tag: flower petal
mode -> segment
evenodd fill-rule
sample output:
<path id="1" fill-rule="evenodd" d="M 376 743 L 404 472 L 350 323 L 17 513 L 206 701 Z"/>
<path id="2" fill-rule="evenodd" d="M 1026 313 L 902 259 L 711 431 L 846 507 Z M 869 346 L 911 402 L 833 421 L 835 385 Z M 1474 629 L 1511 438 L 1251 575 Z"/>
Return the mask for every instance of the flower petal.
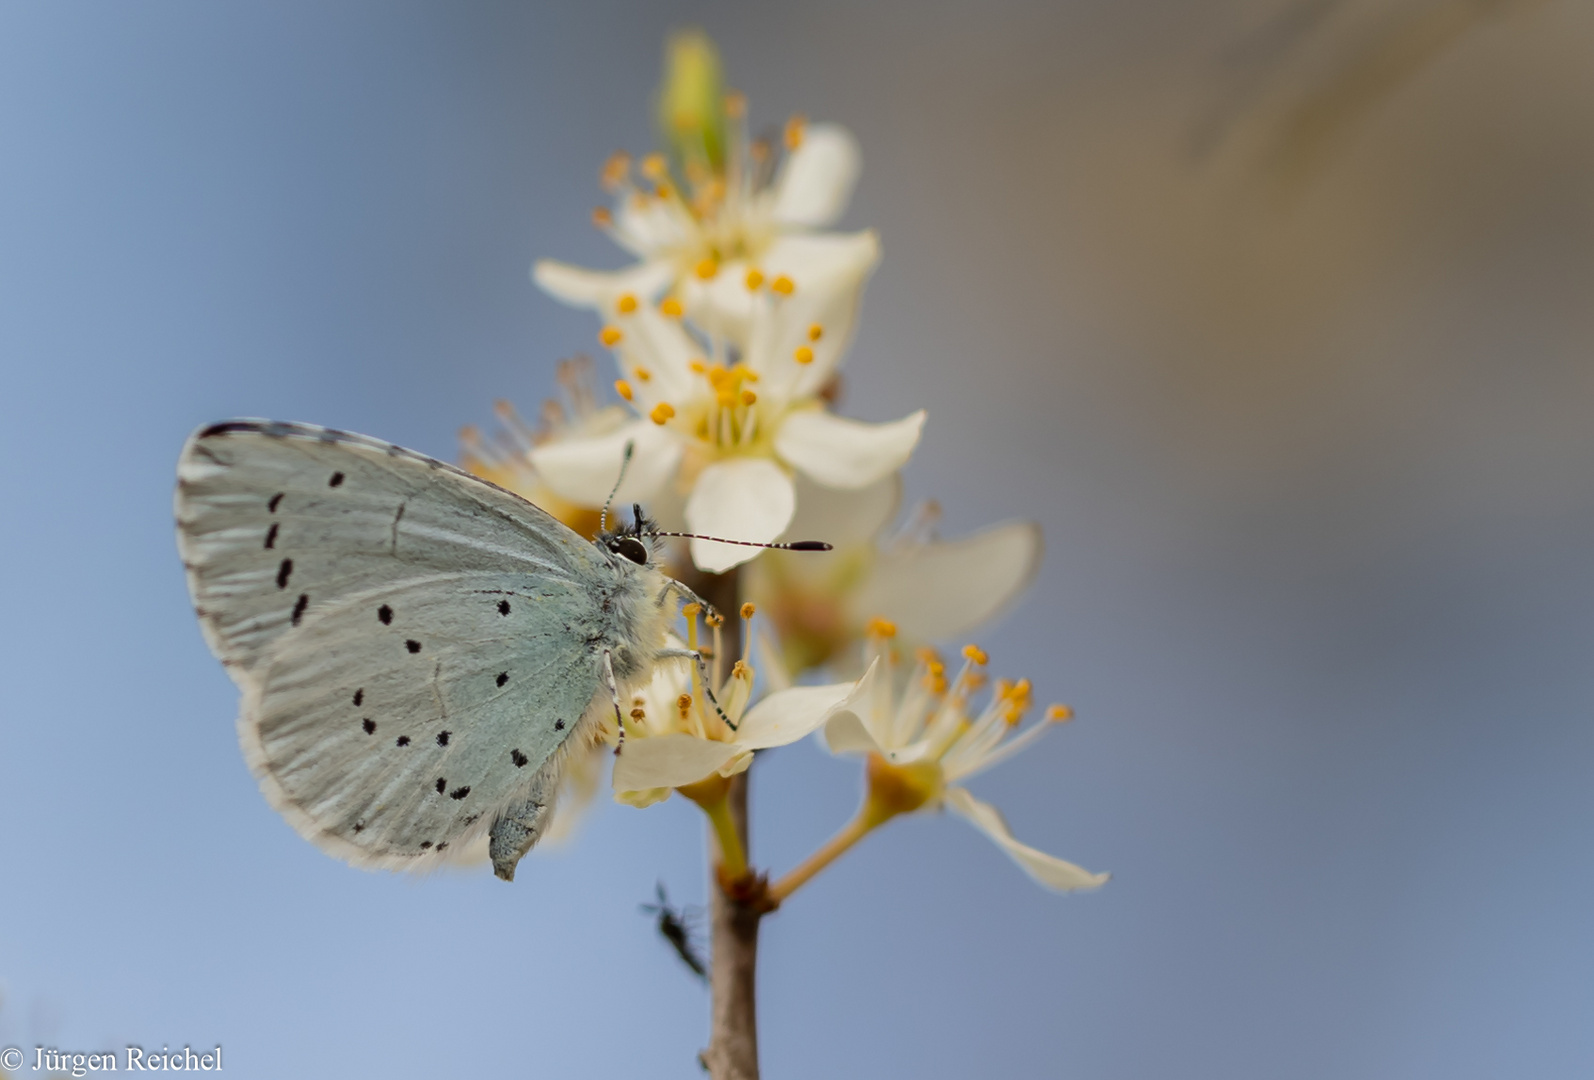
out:
<path id="1" fill-rule="evenodd" d="M 884 478 L 906 463 L 918 441 L 927 414 L 922 410 L 896 422 L 870 423 L 837 417 L 817 408 L 794 412 L 785 419 L 775 437 L 774 446 L 780 457 L 819 483 L 836 488 L 859 489 Z"/>
<path id="2" fill-rule="evenodd" d="M 795 538 L 824 540 L 839 548 L 869 543 L 895 516 L 901 499 L 901 479 L 895 473 L 865 487 L 847 490 L 823 486 L 798 473 L 796 479 L 797 509 L 787 533 Z"/>
<path id="3" fill-rule="evenodd" d="M 876 722 L 889 719 L 876 717 L 868 706 L 877 698 L 876 682 L 883 677 L 877 674 L 880 664 L 876 658 L 845 699 L 833 709 L 824 729 L 824 737 L 827 747 L 833 755 L 878 753 L 884 756 L 889 754 L 875 733 Z"/>
<path id="4" fill-rule="evenodd" d="M 668 285 L 673 275 L 673 268 L 667 260 L 645 260 L 618 271 L 610 272 L 590 270 L 554 260 L 543 259 L 532 267 L 532 280 L 546 292 L 565 303 L 575 306 L 607 310 L 622 293 L 633 293 L 642 297 L 652 297 Z"/>
<path id="5" fill-rule="evenodd" d="M 773 461 L 763 458 L 735 458 L 711 463 L 700 474 L 684 511 L 689 531 L 736 540 L 764 543 L 776 540 L 788 526 L 795 510 L 795 494 L 791 479 Z M 691 541 L 692 558 L 697 567 L 705 572 L 720 573 L 755 557 L 761 549 L 695 539 Z"/>
<path id="6" fill-rule="evenodd" d="M 739 346 L 746 346 L 755 308 L 755 295 L 745 285 L 748 266 L 745 260 L 738 259 L 721 264 L 713 277 L 705 280 L 694 274 L 683 275 L 679 284 L 680 296 L 688 318 L 706 334 L 722 336 Z"/>
<path id="7" fill-rule="evenodd" d="M 787 224 L 818 227 L 830 224 L 844 212 L 861 169 L 861 156 L 857 141 L 845 128 L 831 123 L 806 126 L 801 144 L 788 157 L 777 183 L 773 215 L 776 221 Z"/>
<path id="8" fill-rule="evenodd" d="M 613 787 L 618 792 L 677 787 L 696 782 L 718 771 L 744 751 L 736 745 L 677 732 L 627 740 L 616 757 L 613 773 Z"/>
<path id="9" fill-rule="evenodd" d="M 843 707 L 856 687 L 854 681 L 818 686 L 802 686 L 778 691 L 767 696 L 744 716 L 735 735 L 737 744 L 747 749 L 761 749 L 790 744 L 810 734 L 824 724 L 838 709 Z"/>
<path id="10" fill-rule="evenodd" d="M 950 786 L 944 793 L 944 802 L 990 838 L 1028 874 L 1039 883 L 1053 889 L 1065 891 L 1098 887 L 1109 879 L 1110 874 L 1090 872 L 1076 865 L 1028 846 L 1015 839 L 999 811 L 994 807 L 977 799 L 964 788 Z"/>
<path id="11" fill-rule="evenodd" d="M 1043 549 L 1040 527 L 1032 522 L 1006 522 L 957 540 L 907 544 L 881 552 L 871 573 L 848 603 L 855 623 L 877 616 L 893 621 L 909 637 L 924 642 L 960 637 L 1000 611 L 1031 583 L 1039 566 Z"/>
<path id="12" fill-rule="evenodd" d="M 632 459 L 616 499 L 616 503 L 647 502 L 674 475 L 684 448 L 674 435 L 648 420 L 637 419 L 605 435 L 553 441 L 534 448 L 529 456 L 544 484 L 562 498 L 582 506 L 601 507 L 620 474 L 626 442 L 636 443 Z"/>
<path id="13" fill-rule="evenodd" d="M 881 256 L 878 237 L 872 230 L 848 234 L 780 235 L 762 255 L 760 263 L 766 278 L 788 277 L 795 287 L 789 295 L 760 293 L 752 306 L 746 340 L 748 365 L 760 373 L 770 391 L 789 397 L 812 396 L 829 381 L 851 343 L 864 286 Z M 809 363 L 798 363 L 795 358 L 798 347 L 810 349 Z M 818 326 L 820 337 L 812 339 L 812 328 Z"/>

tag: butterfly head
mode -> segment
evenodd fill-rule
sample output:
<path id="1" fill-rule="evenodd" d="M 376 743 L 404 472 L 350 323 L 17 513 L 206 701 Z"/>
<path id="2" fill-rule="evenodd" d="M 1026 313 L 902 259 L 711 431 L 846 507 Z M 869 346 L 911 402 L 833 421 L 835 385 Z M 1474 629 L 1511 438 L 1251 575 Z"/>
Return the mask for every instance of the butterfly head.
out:
<path id="1" fill-rule="evenodd" d="M 657 544 L 657 523 L 646 517 L 639 504 L 633 504 L 633 517 L 630 525 L 600 532 L 595 542 L 607 551 L 638 565 L 647 566 L 656 552 Z"/>

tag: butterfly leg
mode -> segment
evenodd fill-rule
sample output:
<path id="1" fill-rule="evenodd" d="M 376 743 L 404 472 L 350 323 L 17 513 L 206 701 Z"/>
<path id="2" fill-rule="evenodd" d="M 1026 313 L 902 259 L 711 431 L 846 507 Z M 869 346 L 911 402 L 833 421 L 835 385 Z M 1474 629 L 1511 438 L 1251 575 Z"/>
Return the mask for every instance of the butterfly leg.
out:
<path id="1" fill-rule="evenodd" d="M 699 604 L 707 615 L 719 615 L 718 610 L 683 583 L 668 577 L 664 586 L 659 595 L 658 601 L 661 606 L 669 592 L 674 591 L 688 602 Z"/>
<path id="2" fill-rule="evenodd" d="M 710 703 L 720 718 L 734 732 L 739 726 L 727 716 L 719 704 L 712 688 L 711 682 L 704 658 L 699 651 L 691 649 L 681 649 L 665 648 L 654 654 L 656 660 L 689 658 L 695 661 L 702 680 L 704 691 Z"/>
<path id="3" fill-rule="evenodd" d="M 531 790 L 525 799 L 510 804 L 502 810 L 489 831 L 489 854 L 497 877 L 506 881 L 512 881 L 518 863 L 536 842 L 546 826 L 548 812 L 552 804 L 558 777 L 545 769 L 533 779 Z"/>
<path id="4" fill-rule="evenodd" d="M 613 672 L 611 655 L 607 648 L 603 653 L 603 666 L 605 681 L 610 692 L 615 713 L 618 734 L 614 754 L 619 756 L 625 740 L 625 731 L 623 711 L 617 681 Z"/>

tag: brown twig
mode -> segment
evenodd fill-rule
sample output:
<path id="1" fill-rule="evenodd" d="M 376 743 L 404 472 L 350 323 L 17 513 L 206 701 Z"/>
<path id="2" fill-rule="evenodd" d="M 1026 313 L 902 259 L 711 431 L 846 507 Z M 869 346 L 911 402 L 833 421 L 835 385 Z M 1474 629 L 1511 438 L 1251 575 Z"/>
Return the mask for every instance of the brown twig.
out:
<path id="1" fill-rule="evenodd" d="M 756 973 L 759 924 L 770 908 L 766 880 L 752 872 L 738 880 L 725 880 L 716 864 L 709 880 L 711 937 L 710 984 L 712 1000 L 710 1041 L 700 1058 L 714 1080 L 755 1080 L 759 1077 L 756 1008 Z M 738 574 L 734 571 L 688 582 L 726 617 L 720 646 L 728 658 L 740 655 L 740 622 L 736 616 L 740 606 Z M 747 809 L 748 772 L 732 778 L 728 794 L 729 808 L 744 852 L 750 860 Z"/>

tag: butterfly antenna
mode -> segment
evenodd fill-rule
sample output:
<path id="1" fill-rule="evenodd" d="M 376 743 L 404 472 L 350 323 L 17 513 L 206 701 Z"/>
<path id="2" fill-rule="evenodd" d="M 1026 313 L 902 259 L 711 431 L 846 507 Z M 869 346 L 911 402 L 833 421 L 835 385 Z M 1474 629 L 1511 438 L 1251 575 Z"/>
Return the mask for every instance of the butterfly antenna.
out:
<path id="1" fill-rule="evenodd" d="M 641 535 L 660 537 L 673 537 L 705 540 L 741 546 L 749 546 L 768 549 L 813 552 L 833 551 L 833 545 L 823 541 L 809 540 L 771 543 L 734 540 L 692 533 L 652 530 Z"/>
<path id="2" fill-rule="evenodd" d="M 621 468 L 614 485 L 607 498 L 600 514 L 600 533 L 606 530 L 607 515 L 615 497 L 624 479 L 633 455 L 635 446 L 634 441 L 627 440 L 624 448 Z"/>

